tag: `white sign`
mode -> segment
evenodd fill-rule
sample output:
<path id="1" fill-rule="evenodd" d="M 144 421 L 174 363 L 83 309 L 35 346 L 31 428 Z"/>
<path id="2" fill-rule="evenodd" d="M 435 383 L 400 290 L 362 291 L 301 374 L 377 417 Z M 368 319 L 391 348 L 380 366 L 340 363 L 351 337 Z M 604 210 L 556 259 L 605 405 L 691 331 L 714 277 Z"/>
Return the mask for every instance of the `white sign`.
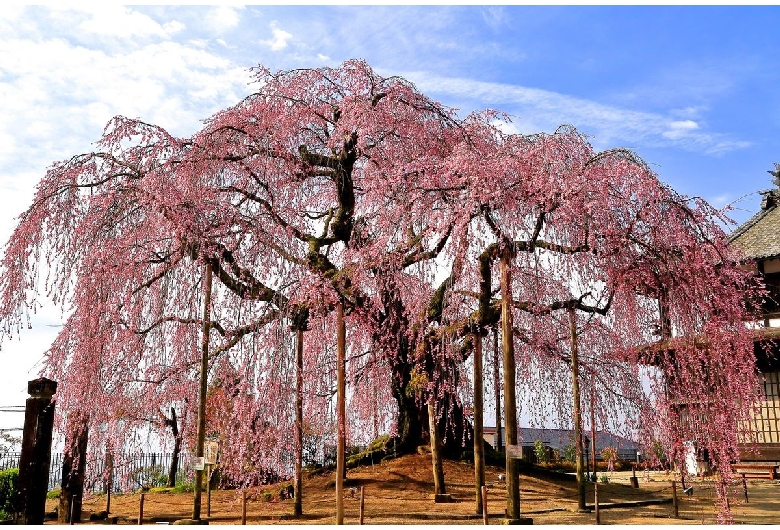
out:
<path id="1" fill-rule="evenodd" d="M 205 458 L 203 457 L 193 457 L 193 468 L 196 470 L 203 470 L 205 466 Z"/>
<path id="2" fill-rule="evenodd" d="M 219 448 L 219 441 L 205 441 L 204 446 L 204 453 L 205 463 L 209 465 L 216 465 L 217 461 L 217 457 Z"/>
<path id="3" fill-rule="evenodd" d="M 522 445 L 506 445 L 506 453 L 508 457 L 521 459 L 523 455 L 522 454 Z"/>

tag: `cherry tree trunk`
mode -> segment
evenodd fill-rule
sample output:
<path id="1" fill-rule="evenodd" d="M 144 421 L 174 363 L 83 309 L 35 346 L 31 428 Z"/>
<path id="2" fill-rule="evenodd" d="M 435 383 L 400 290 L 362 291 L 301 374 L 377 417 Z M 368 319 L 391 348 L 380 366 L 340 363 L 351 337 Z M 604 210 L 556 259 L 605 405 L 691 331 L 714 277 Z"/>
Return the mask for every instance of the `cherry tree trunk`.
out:
<path id="1" fill-rule="evenodd" d="M 472 335 L 474 342 L 474 348 L 473 359 L 474 367 L 473 371 L 474 379 L 474 424 L 473 428 L 474 446 L 475 493 L 476 511 L 477 514 L 482 514 L 482 487 L 485 483 L 484 439 L 483 432 L 483 395 L 482 338 L 481 334 L 477 333 Z"/>
<path id="2" fill-rule="evenodd" d="M 180 454 L 181 452 L 181 438 L 179 433 L 178 424 L 175 408 L 171 406 L 171 417 L 167 423 L 170 425 L 174 439 L 174 444 L 167 482 L 167 487 L 174 487 L 176 484 L 176 476 L 178 472 Z"/>
<path id="3" fill-rule="evenodd" d="M 578 509 L 582 511 L 586 510 L 585 487 L 584 460 L 584 444 L 582 426 L 582 420 L 579 378 L 578 341 L 575 309 L 569 308 L 569 312 L 571 343 L 571 362 L 572 384 L 574 415 L 574 422 L 576 453 L 576 473 L 578 485 Z"/>
<path id="4" fill-rule="evenodd" d="M 206 401 L 208 377 L 208 365 L 211 297 L 212 287 L 212 268 L 208 261 L 205 266 L 203 285 L 204 302 L 203 307 L 202 349 L 201 354 L 200 381 L 195 457 L 204 457 L 204 448 L 206 424 Z M 204 470 L 195 470 L 195 477 L 192 520 L 200 520 L 201 514 L 201 498 Z"/>
<path id="5" fill-rule="evenodd" d="M 513 318 L 511 310 L 512 291 L 511 287 L 512 283 L 509 263 L 511 256 L 508 250 L 505 250 L 500 261 L 501 287 L 502 297 L 501 310 L 503 357 L 504 387 L 504 407 L 506 427 L 506 446 L 517 445 L 517 438 L 518 434 L 516 408 L 516 374 L 513 335 Z M 507 502 L 506 515 L 509 520 L 520 518 L 520 497 L 519 478 L 516 459 L 509 457 L 511 452 L 507 451 L 506 462 L 506 476 Z"/>
<path id="6" fill-rule="evenodd" d="M 294 514 L 297 518 L 302 515 L 302 466 L 303 444 L 303 348 L 304 332 L 300 328 L 296 330 L 296 411 L 295 428 L 296 432 L 295 461 Z"/>
<path id="7" fill-rule="evenodd" d="M 429 427 L 430 433 L 430 445 L 432 458 L 434 485 L 434 493 L 437 495 L 442 495 L 446 493 L 446 488 L 445 483 L 441 450 L 441 441 L 438 432 L 435 410 L 435 404 L 432 402 L 428 404 Z"/>
<path id="8" fill-rule="evenodd" d="M 345 412 L 345 370 L 346 348 L 346 333 L 343 302 L 339 302 L 337 312 L 337 432 L 337 458 L 336 481 L 336 504 L 337 510 L 336 523 L 340 525 L 344 523 L 344 476 L 346 471 L 345 462 L 346 421 Z"/>
<path id="9" fill-rule="evenodd" d="M 71 426 L 68 433 L 70 439 L 66 440 L 66 445 L 69 449 L 65 453 L 63 458 L 62 469 L 61 489 L 58 510 L 58 523 L 63 524 L 79 522 L 81 518 L 82 508 L 88 439 L 88 424 L 86 416 L 78 412 L 73 412 L 68 419 Z"/>

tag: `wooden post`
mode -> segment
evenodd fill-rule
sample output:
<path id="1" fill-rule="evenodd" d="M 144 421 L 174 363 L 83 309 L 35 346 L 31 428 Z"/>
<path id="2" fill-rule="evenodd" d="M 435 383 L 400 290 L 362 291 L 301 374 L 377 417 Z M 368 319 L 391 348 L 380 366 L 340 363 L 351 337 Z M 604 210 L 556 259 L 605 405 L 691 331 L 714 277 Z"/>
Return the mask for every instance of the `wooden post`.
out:
<path id="1" fill-rule="evenodd" d="M 636 476 L 636 465 L 632 463 L 632 477 L 630 477 L 630 481 L 633 488 L 639 488 L 639 484 L 638 479 Z"/>
<path id="2" fill-rule="evenodd" d="M 113 487 L 113 460 L 112 447 L 110 443 L 106 444 L 104 463 L 104 487 L 106 494 L 106 507 L 105 509 L 107 517 L 110 515 L 111 495 Z"/>
<path id="3" fill-rule="evenodd" d="M 481 500 L 482 508 L 483 524 L 486 525 L 488 524 L 488 510 L 487 499 L 488 501 L 487 494 L 487 488 L 484 484 L 481 488 Z"/>
<path id="4" fill-rule="evenodd" d="M 516 373 L 513 334 L 513 318 L 511 309 L 512 291 L 512 283 L 510 265 L 512 255 L 510 249 L 506 248 L 501 255 L 500 266 L 502 302 L 501 307 L 503 359 L 505 430 L 506 445 L 517 445 L 518 430 L 517 426 L 516 383 Z M 506 516 L 509 522 L 520 519 L 520 497 L 519 478 L 516 459 L 510 457 L 507 450 L 506 463 L 506 477 L 507 499 Z"/>
<path id="5" fill-rule="evenodd" d="M 574 308 L 568 308 L 570 327 L 571 355 L 571 370 L 574 412 L 574 419 L 575 441 L 577 451 L 576 460 L 576 473 L 578 485 L 578 511 L 586 511 L 584 464 L 584 445 L 582 427 L 582 420 L 579 378 L 578 341 L 577 330 L 576 313 Z"/>
<path id="6" fill-rule="evenodd" d="M 675 518 L 679 517 L 679 512 L 677 492 L 676 481 L 673 480 L 672 483 L 673 506 L 674 516 Z"/>
<path id="7" fill-rule="evenodd" d="M 246 491 L 244 488 L 242 491 L 242 508 L 241 525 L 246 525 L 247 519 L 246 512 L 247 514 L 247 506 L 246 508 L 247 500 L 247 496 Z"/>
<path id="8" fill-rule="evenodd" d="M 364 523 L 364 488 L 362 485 L 360 488 L 360 497 L 359 518 L 359 525 L 363 525 Z"/>
<path id="9" fill-rule="evenodd" d="M 211 486 L 212 468 L 211 464 L 207 464 L 207 480 L 206 484 L 207 488 L 207 517 L 211 517 Z"/>
<path id="10" fill-rule="evenodd" d="M 28 382 L 28 392 L 30 396 L 26 401 L 21 453 L 19 464 L 18 490 L 22 505 L 21 510 L 23 514 L 22 523 L 28 525 L 42 525 L 44 521 L 46 497 L 51 457 L 51 446 L 55 404 L 52 399 L 57 387 L 57 382 L 44 378 L 39 378 Z"/>
<path id="11" fill-rule="evenodd" d="M 599 506 L 598 491 L 598 482 L 594 482 L 594 501 L 595 521 L 595 525 L 601 525 L 600 516 Z"/>
<path id="12" fill-rule="evenodd" d="M 744 495 L 745 503 L 749 503 L 747 486 L 746 480 L 746 477 L 744 473 L 742 475 L 742 482 Z"/>
<path id="13" fill-rule="evenodd" d="M 345 407 L 345 370 L 346 348 L 346 332 L 344 316 L 344 303 L 340 301 L 337 308 L 337 429 L 337 453 L 336 486 L 336 524 L 340 525 L 344 524 L 344 475 L 346 470 L 345 463 L 345 440 L 346 430 Z"/>
<path id="14" fill-rule="evenodd" d="M 484 410 L 483 405 L 483 385 L 482 336 L 480 332 L 472 334 L 474 345 L 473 367 L 474 381 L 474 460 L 475 482 L 475 506 L 476 514 L 482 514 L 482 488 L 485 483 L 485 473 L 483 417 Z"/>
<path id="15" fill-rule="evenodd" d="M 295 426 L 296 442 L 294 501 L 294 515 L 299 518 L 302 514 L 302 469 L 303 437 L 303 350 L 304 330 L 299 326 L 296 330 L 296 415 Z"/>
<path id="16" fill-rule="evenodd" d="M 203 318 L 199 397 L 195 457 L 204 457 L 204 448 L 206 425 L 206 397 L 208 389 L 208 367 L 211 299 L 212 285 L 212 270 L 211 263 L 207 261 L 204 267 L 203 292 Z M 201 520 L 201 511 L 203 476 L 203 470 L 195 470 L 195 477 L 192 520 Z"/>
<path id="17" fill-rule="evenodd" d="M 500 452 L 502 449 L 502 442 L 501 395 L 501 385 L 499 365 L 500 361 L 498 339 L 498 327 L 493 327 L 494 349 L 494 365 L 493 378 L 495 394 L 495 427 L 496 431 L 495 438 L 495 449 Z"/>
<path id="18" fill-rule="evenodd" d="M 434 402 L 430 402 L 428 405 L 429 429 L 430 433 L 430 444 L 432 459 L 432 463 L 434 483 L 434 493 L 437 499 L 440 498 L 437 496 L 446 494 L 446 490 L 441 455 L 441 441 L 438 433 L 435 408 Z"/>
<path id="19" fill-rule="evenodd" d="M 595 373 L 591 372 L 590 404 L 591 438 L 591 452 L 593 473 L 592 478 L 594 483 L 598 480 L 597 465 L 597 456 L 596 433 L 595 397 Z"/>
<path id="20" fill-rule="evenodd" d="M 138 525 L 142 525 L 143 523 L 144 508 L 145 494 L 141 492 L 139 502 L 139 506 Z"/>
<path id="21" fill-rule="evenodd" d="M 74 517 L 76 509 L 76 501 L 78 496 L 80 501 L 80 496 L 73 495 L 72 498 L 70 506 L 70 509 L 69 524 L 74 526 L 76 518 Z M 79 512 L 80 510 L 80 503 L 79 504 Z M 78 519 L 79 521 L 80 519 L 80 515 Z"/>

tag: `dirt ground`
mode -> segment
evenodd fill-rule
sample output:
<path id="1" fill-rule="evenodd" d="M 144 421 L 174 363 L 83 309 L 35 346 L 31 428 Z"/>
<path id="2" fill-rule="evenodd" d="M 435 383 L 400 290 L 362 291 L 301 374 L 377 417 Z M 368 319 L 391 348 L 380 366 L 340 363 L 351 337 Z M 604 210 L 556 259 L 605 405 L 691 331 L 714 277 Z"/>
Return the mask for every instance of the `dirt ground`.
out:
<path id="1" fill-rule="evenodd" d="M 364 488 L 364 524 L 482 524 L 482 517 L 476 515 L 473 468 L 467 463 L 445 461 L 446 488 L 454 503 L 433 503 L 430 455 L 411 455 L 379 464 L 349 470 L 345 502 L 345 524 L 358 524 L 360 487 Z M 679 517 L 673 518 L 671 479 L 678 478 L 662 472 L 638 473 L 640 489 L 629 486 L 631 472 L 611 473 L 609 483 L 598 485 L 601 524 L 716 524 L 715 493 L 711 481 L 699 479 L 687 482 L 694 487 L 691 497 L 681 493 L 678 481 Z M 255 488 L 247 491 L 247 524 L 335 524 L 335 490 L 333 473 L 313 476 L 303 482 L 303 518 L 292 518 L 293 500 L 277 500 L 279 486 Z M 536 524 L 595 524 L 595 513 L 577 513 L 576 482 L 543 476 L 521 475 L 521 512 Z M 744 495 L 741 483 L 734 485 L 735 499 L 731 504 L 736 524 L 775 524 L 780 522 L 780 481 L 748 481 L 748 503 L 744 503 Z M 162 524 L 191 516 L 192 494 L 146 493 L 144 497 L 144 524 Z M 241 491 L 212 491 L 210 517 L 206 516 L 206 496 L 204 492 L 202 517 L 212 524 L 241 524 Z M 487 470 L 489 524 L 501 524 L 506 506 L 505 485 L 497 480 L 503 469 L 489 466 Z M 140 497 L 137 493 L 111 496 L 110 516 L 117 517 L 119 524 L 137 524 Z M 83 520 L 86 524 L 91 513 L 106 509 L 106 499 L 103 494 L 85 500 Z M 647 501 L 664 502 L 645 506 L 609 507 L 609 503 Z M 593 485 L 588 483 L 587 500 L 589 506 L 593 501 Z M 274 493 L 274 500 L 264 500 L 265 491 Z M 47 510 L 53 510 L 57 500 L 47 502 Z"/>

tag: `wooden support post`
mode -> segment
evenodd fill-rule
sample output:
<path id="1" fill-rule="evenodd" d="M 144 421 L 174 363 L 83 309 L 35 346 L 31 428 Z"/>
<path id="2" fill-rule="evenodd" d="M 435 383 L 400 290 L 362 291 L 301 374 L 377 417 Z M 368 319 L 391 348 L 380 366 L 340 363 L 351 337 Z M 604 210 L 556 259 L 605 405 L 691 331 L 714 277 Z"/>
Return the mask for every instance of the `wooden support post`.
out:
<path id="1" fill-rule="evenodd" d="M 514 348 L 512 303 L 512 285 L 510 261 L 513 257 L 510 248 L 505 248 L 500 261 L 501 289 L 502 298 L 501 307 L 504 390 L 505 433 L 506 445 L 517 445 L 518 430 L 517 425 L 516 372 Z M 506 517 L 511 522 L 520 519 L 520 496 L 519 477 L 516 459 L 512 458 L 507 450 L 506 455 L 506 480 L 507 496 Z"/>
<path id="2" fill-rule="evenodd" d="M 212 288 L 212 268 L 211 263 L 207 261 L 204 268 L 203 291 L 203 316 L 200 372 L 199 376 L 200 380 L 197 422 L 195 456 L 204 457 L 205 434 L 206 428 L 206 395 L 208 391 L 208 368 L 211 300 Z M 201 514 L 203 470 L 195 470 L 195 477 L 192 518 L 194 520 L 200 520 Z"/>
<path id="3" fill-rule="evenodd" d="M 596 526 L 601 524 L 600 517 L 599 503 L 598 494 L 598 482 L 594 482 L 594 500 L 595 522 Z"/>
<path id="4" fill-rule="evenodd" d="M 570 333 L 571 349 L 571 371 L 574 414 L 574 421 L 575 441 L 577 453 L 576 456 L 576 473 L 578 485 L 578 511 L 582 512 L 586 511 L 585 469 L 584 454 L 584 444 L 582 428 L 582 415 L 581 410 L 579 366 L 578 353 L 578 341 L 576 311 L 574 308 L 569 308 Z"/>
<path id="5" fill-rule="evenodd" d="M 435 406 L 433 402 L 427 404 L 428 411 L 431 453 L 434 484 L 434 498 L 438 501 L 443 500 L 442 496 L 446 494 L 446 490 L 441 452 L 441 442 L 437 427 Z"/>
<path id="6" fill-rule="evenodd" d="M 499 367 L 500 359 L 498 340 L 498 327 L 493 327 L 494 353 L 493 357 L 494 363 L 493 379 L 495 395 L 495 424 L 496 428 L 495 439 L 495 449 L 500 452 L 502 449 L 502 433 L 501 402 L 501 383 Z"/>
<path id="7" fill-rule="evenodd" d="M 473 443 L 474 455 L 475 487 L 475 506 L 476 514 L 482 514 L 482 507 L 481 490 L 485 483 L 485 473 L 483 415 L 484 410 L 483 403 L 483 384 L 482 337 L 481 333 L 473 333 L 472 337 L 474 341 L 473 361 L 474 365 L 473 371 L 474 377 L 474 423 L 473 427 L 474 445 Z"/>
<path id="8" fill-rule="evenodd" d="M 638 479 L 636 476 L 636 465 L 632 463 L 632 477 L 630 477 L 630 481 L 633 488 L 639 488 L 639 484 Z"/>
<path id="9" fill-rule="evenodd" d="M 362 485 L 360 488 L 360 497 L 359 518 L 359 525 L 363 525 L 364 523 L 364 488 Z"/>
<path id="10" fill-rule="evenodd" d="M 673 505 L 674 517 L 677 518 L 679 517 L 679 510 L 677 492 L 676 481 L 672 481 L 672 485 Z"/>
<path id="11" fill-rule="evenodd" d="M 244 488 L 242 491 L 242 508 L 241 525 L 246 525 L 247 519 L 246 512 L 247 514 L 247 506 L 246 508 L 247 500 L 247 496 L 246 491 Z"/>
<path id="12" fill-rule="evenodd" d="M 212 468 L 211 464 L 207 464 L 207 510 L 207 517 L 211 517 L 211 486 Z"/>
<path id="13" fill-rule="evenodd" d="M 303 364 L 304 330 L 299 327 L 296 331 L 296 395 L 295 448 L 296 453 L 295 462 L 294 511 L 294 515 L 299 518 L 302 514 L 302 468 L 303 434 Z"/>
<path id="14" fill-rule="evenodd" d="M 80 498 L 76 498 L 80 496 L 73 495 L 70 507 L 70 508 L 69 524 L 74 526 L 75 522 L 74 514 L 76 510 L 76 500 L 80 501 Z M 79 512 L 80 510 L 80 503 L 79 505 Z"/>
<path id="15" fill-rule="evenodd" d="M 742 475 L 742 482 L 744 495 L 745 503 L 749 503 L 746 477 L 744 473 L 740 475 Z"/>
<path id="16" fill-rule="evenodd" d="M 340 525 L 344 524 L 344 475 L 346 471 L 345 462 L 345 441 L 346 429 L 345 406 L 345 376 L 346 342 L 346 332 L 344 316 L 344 306 L 343 301 L 338 303 L 337 312 L 337 458 L 336 481 L 336 524 Z"/>
<path id="17" fill-rule="evenodd" d="M 141 492 L 140 497 L 139 504 L 138 525 L 142 525 L 143 523 L 144 505 L 145 498 L 145 494 Z"/>
<path id="18" fill-rule="evenodd" d="M 483 524 L 486 525 L 488 524 L 488 517 L 487 494 L 487 486 L 483 485 L 481 488 L 481 500 L 482 508 Z"/>

